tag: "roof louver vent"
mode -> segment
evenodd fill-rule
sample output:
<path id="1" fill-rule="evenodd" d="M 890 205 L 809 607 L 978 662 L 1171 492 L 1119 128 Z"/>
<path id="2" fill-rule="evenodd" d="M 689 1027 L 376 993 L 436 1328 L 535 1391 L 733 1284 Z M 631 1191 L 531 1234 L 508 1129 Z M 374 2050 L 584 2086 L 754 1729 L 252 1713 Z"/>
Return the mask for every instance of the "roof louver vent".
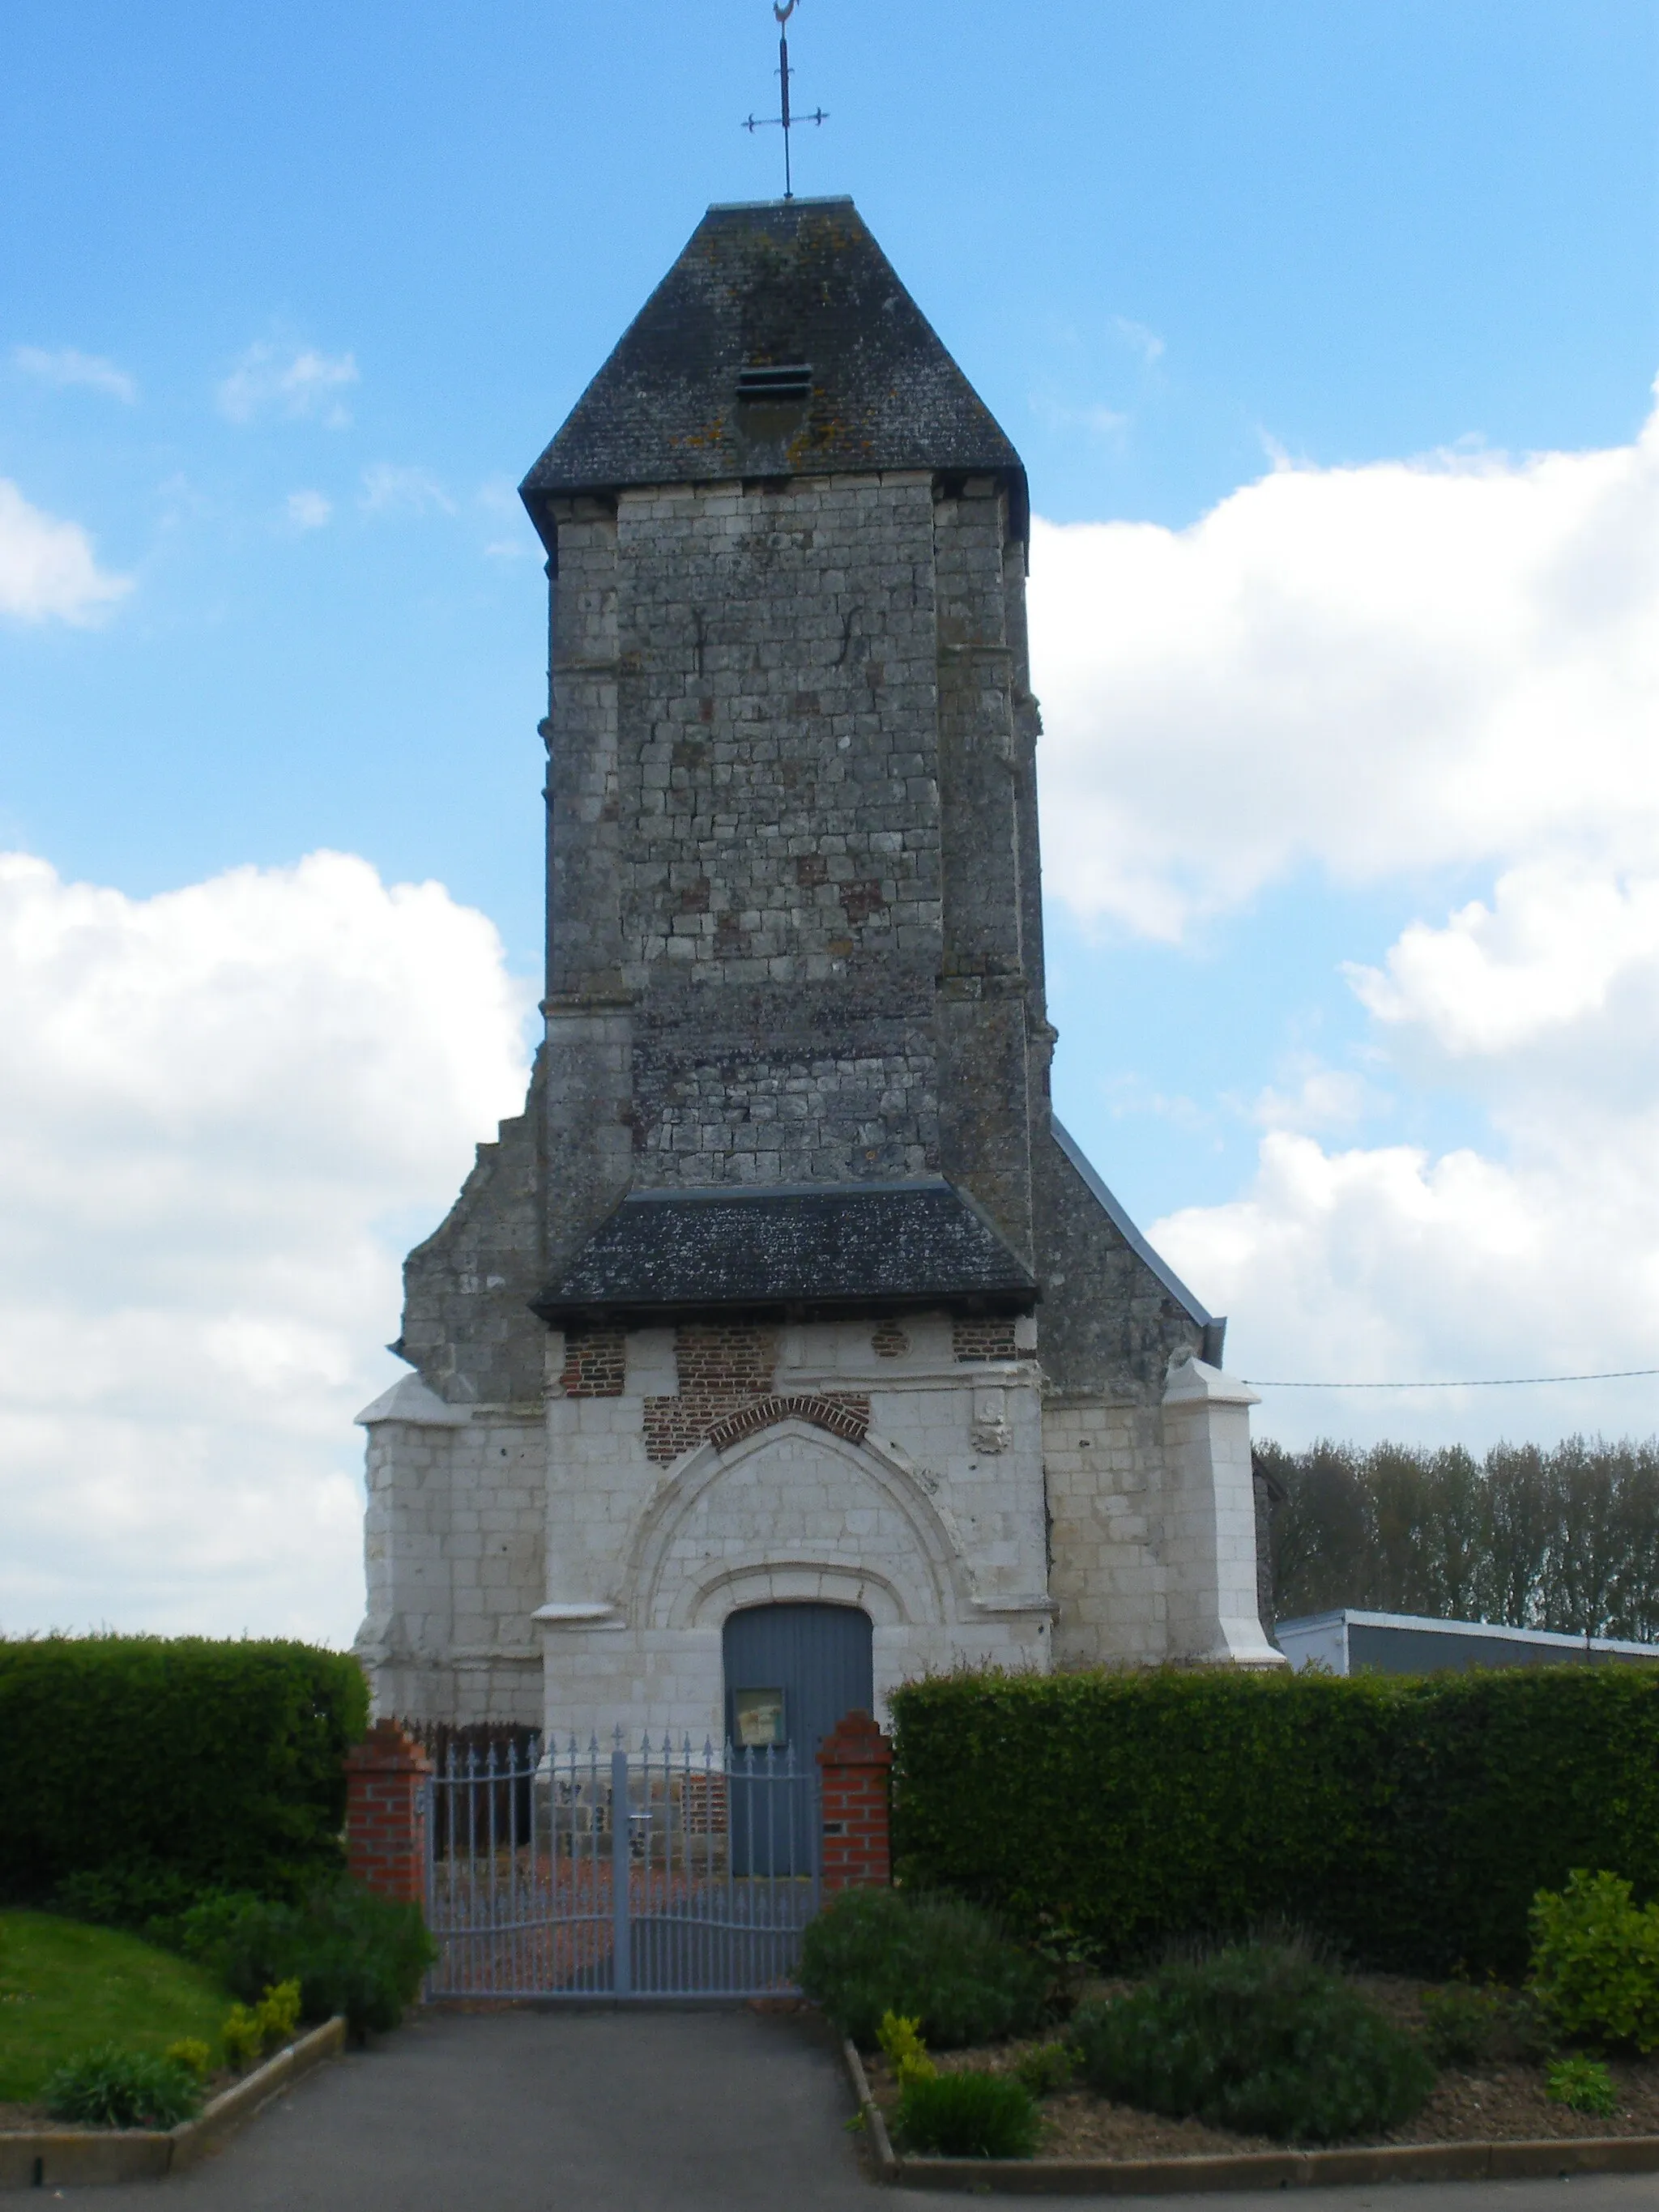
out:
<path id="1" fill-rule="evenodd" d="M 805 362 L 747 366 L 739 370 L 737 395 L 740 400 L 780 403 L 802 401 L 810 397 L 812 383 L 811 366 Z"/>

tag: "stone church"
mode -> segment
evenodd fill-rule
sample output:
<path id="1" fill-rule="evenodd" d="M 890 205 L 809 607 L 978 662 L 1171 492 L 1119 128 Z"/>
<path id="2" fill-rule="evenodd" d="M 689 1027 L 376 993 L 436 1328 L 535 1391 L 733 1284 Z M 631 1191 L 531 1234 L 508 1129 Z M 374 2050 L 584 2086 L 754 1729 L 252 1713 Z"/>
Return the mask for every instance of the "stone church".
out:
<path id="1" fill-rule="evenodd" d="M 551 579 L 545 1031 L 523 1115 L 501 1125 L 439 1231 L 409 1256 L 400 1353 L 415 1370 L 368 1409 L 368 1615 L 358 1642 L 381 1713 L 796 1743 L 925 1669 L 1159 1662 L 1279 1662 L 1259 1624 L 1247 1388 L 1220 1371 L 1223 1331 L 1140 1236 L 1050 1109 L 1036 785 L 1039 720 L 1025 645 L 1028 485 L 1018 458 L 847 198 L 712 207 L 521 486 Z"/>

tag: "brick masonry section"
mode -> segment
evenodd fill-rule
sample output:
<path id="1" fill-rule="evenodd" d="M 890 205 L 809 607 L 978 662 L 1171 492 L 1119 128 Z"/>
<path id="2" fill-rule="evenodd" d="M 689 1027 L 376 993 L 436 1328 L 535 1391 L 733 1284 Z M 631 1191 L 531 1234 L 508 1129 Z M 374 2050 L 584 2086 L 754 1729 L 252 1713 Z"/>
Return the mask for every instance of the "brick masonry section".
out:
<path id="1" fill-rule="evenodd" d="M 857 1710 L 846 1715 L 820 1747 L 817 1755 L 822 1773 L 823 1851 L 822 1887 L 826 1894 L 853 1887 L 885 1886 L 890 1881 L 890 1791 L 892 1747 L 871 1716 Z"/>
<path id="2" fill-rule="evenodd" d="M 572 1328 L 566 1332 L 564 1366 L 559 1382 L 567 1396 L 583 1398 L 614 1397 L 623 1395 L 625 1376 L 625 1332 L 620 1328 Z"/>
<path id="3" fill-rule="evenodd" d="M 856 1443 L 863 1443 L 868 1430 L 870 1407 L 867 1397 L 849 1394 L 838 1394 L 834 1398 L 817 1394 L 772 1395 L 754 1401 L 714 1423 L 708 1431 L 708 1441 L 721 1449 L 775 1423 L 792 1419 L 805 1420 Z"/>
<path id="4" fill-rule="evenodd" d="M 348 1869 L 352 1877 L 376 1893 L 401 1903 L 419 1903 L 424 1899 L 426 1870 L 425 1785 L 432 1769 L 429 1757 L 394 1721 L 382 1718 L 346 1757 Z"/>
<path id="5" fill-rule="evenodd" d="M 1012 1317 L 974 1318 L 957 1316 L 952 1322 L 952 1356 L 958 1364 L 1014 1358 L 1018 1356 L 1015 1331 L 1016 1324 Z"/>
<path id="6" fill-rule="evenodd" d="M 771 1393 L 778 1356 L 776 1331 L 755 1325 L 734 1323 L 720 1325 L 684 1325 L 676 1331 L 675 1359 L 679 1388 L 678 1395 L 645 1398 L 643 1413 L 647 1454 L 654 1463 L 667 1464 L 704 1439 L 715 1421 Z"/>

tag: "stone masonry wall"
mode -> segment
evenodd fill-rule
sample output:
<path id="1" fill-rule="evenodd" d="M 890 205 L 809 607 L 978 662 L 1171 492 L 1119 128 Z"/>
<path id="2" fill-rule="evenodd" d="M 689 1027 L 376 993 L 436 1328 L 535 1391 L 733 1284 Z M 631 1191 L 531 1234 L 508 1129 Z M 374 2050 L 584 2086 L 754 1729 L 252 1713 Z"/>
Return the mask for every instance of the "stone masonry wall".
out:
<path id="1" fill-rule="evenodd" d="M 1043 1418 L 1043 1453 L 1050 1543 L 1049 1589 L 1058 1606 L 1053 1650 L 1056 1666 L 1157 1662 L 1165 1656 L 1168 1634 L 1165 1579 L 1162 1558 L 1164 1468 L 1158 1409 L 1099 1401 L 1093 1404 L 1046 1405 Z"/>
<path id="2" fill-rule="evenodd" d="M 921 473 L 664 487 L 559 504 L 550 775 L 549 1252 L 556 1262 L 628 1188 L 821 1182 L 945 1171 L 977 1195 L 1018 1249 L 1030 1249 L 1028 988 L 1021 852 L 1034 851 L 1026 760 L 1036 727 L 1024 659 L 1023 548 L 1006 544 L 1006 500 L 990 479 L 950 484 Z"/>
<path id="3" fill-rule="evenodd" d="M 928 1024 L 939 925 L 932 496 L 926 477 L 673 489 L 622 497 L 618 511 L 619 638 L 639 665 L 639 720 L 624 719 L 618 802 L 633 830 L 622 869 L 622 949 L 629 980 L 646 992 L 634 1029 L 634 1104 L 638 1181 L 654 1185 L 817 1181 L 923 1172 L 938 1166 L 937 1080 Z"/>
<path id="4" fill-rule="evenodd" d="M 489 1718 L 539 1721 L 540 1645 L 530 1618 L 544 1594 L 547 1452 L 539 1415 L 512 1417 L 496 1410 L 449 1426 L 391 1420 L 369 1430 L 366 1554 L 369 1607 L 358 1647 L 374 1670 L 377 1711 L 459 1723 Z"/>
<path id="5" fill-rule="evenodd" d="M 1038 1268 L 1045 1288 L 1039 1317 L 1046 1387 L 1059 1402 L 1111 1401 L 1153 1408 L 1160 1402 L 1170 1355 L 1178 1348 L 1200 1349 L 1204 1333 L 1127 1243 L 1053 1139 L 1046 1134 L 1034 1158 L 1038 1228 Z"/>
<path id="6" fill-rule="evenodd" d="M 434 1390 L 452 1403 L 539 1404 L 546 1331 L 527 1305 L 545 1277 L 539 1134 L 544 1070 L 538 1062 L 525 1115 L 501 1123 L 497 1142 L 477 1146 L 476 1164 L 448 1217 L 435 1233 L 410 1254 L 404 1267 L 405 1303 L 398 1349 Z"/>

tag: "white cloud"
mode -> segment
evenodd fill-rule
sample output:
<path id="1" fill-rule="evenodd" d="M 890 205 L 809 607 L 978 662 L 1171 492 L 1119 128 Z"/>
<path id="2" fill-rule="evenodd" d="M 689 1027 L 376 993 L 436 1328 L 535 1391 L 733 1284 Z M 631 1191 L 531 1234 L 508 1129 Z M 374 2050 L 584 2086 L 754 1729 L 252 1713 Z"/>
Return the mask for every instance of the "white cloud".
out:
<path id="1" fill-rule="evenodd" d="M 282 1629 L 345 1639 L 361 1611 L 360 1407 L 403 1370 L 379 1348 L 397 1329 L 402 1249 L 450 1204 L 477 1140 L 522 1103 L 521 994 L 507 976 L 494 928 L 436 884 L 386 886 L 361 859 L 322 852 L 289 869 L 243 869 L 148 901 L 60 879 L 39 859 L 0 856 L 0 1025 L 8 1039 L 8 1082 L 0 1091 L 0 1515 L 9 1533 L 0 1573 L 0 1625 L 8 1629 L 109 1620 L 130 1626 Z"/>
<path id="2" fill-rule="evenodd" d="M 1415 461 L 1324 470 L 1285 459 L 1183 532 L 1140 524 L 1036 527 L 1032 576 L 1033 665 L 1045 700 L 1044 838 L 1047 886 L 1085 920 L 1177 943 L 1310 867 L 1341 884 L 1390 884 L 1425 909 L 1378 958 L 1346 963 L 1370 1034 L 1347 1066 L 1300 1055 L 1254 1108 L 1265 1133 L 1250 1184 L 1231 1202 L 1174 1212 L 1152 1231 L 1180 1273 L 1232 1322 L 1228 1364 L 1267 1378 L 1384 1381 L 1572 1373 L 1659 1364 L 1659 413 L 1629 447 L 1512 459 L 1466 449 Z M 1434 1395 L 1270 1394 L 1257 1427 L 1293 1441 L 1322 1433 L 1465 1439 L 1659 1427 L 1659 1392 L 1638 1383 Z M 1472 1139 L 1449 1148 L 1364 1140 L 1364 1125 L 1418 1126 L 1435 1097 L 1455 1106 Z M 1485 875 L 1481 895 L 1436 912 L 1434 884 Z"/>
<path id="3" fill-rule="evenodd" d="M 1571 1065 L 1581 1068 L 1594 1030 L 1624 1052 L 1639 1048 L 1659 1010 L 1659 877 L 1622 878 L 1573 860 L 1549 859 L 1510 870 L 1499 878 L 1490 902 L 1471 901 L 1440 927 L 1413 922 L 1389 951 L 1382 970 L 1354 963 L 1349 975 L 1362 1002 L 1384 1024 L 1417 1025 L 1448 1059 L 1465 1060 L 1542 1043 L 1556 1054 L 1570 1045 Z"/>
<path id="4" fill-rule="evenodd" d="M 381 463 L 371 465 L 363 471 L 361 505 L 368 513 L 420 516 L 434 511 L 453 515 L 456 507 L 438 478 L 422 467 Z"/>
<path id="5" fill-rule="evenodd" d="M 1139 356 L 1144 368 L 1152 368 L 1162 358 L 1166 349 L 1165 340 L 1145 325 L 1119 314 L 1113 318 L 1113 326 L 1121 340 Z"/>
<path id="6" fill-rule="evenodd" d="M 331 357 L 310 348 L 279 347 L 266 341 L 252 344 L 216 390 L 220 410 L 231 421 L 244 424 L 266 415 L 321 420 L 328 428 L 344 428 L 352 418 L 339 393 L 359 381 L 359 372 L 351 353 Z"/>
<path id="7" fill-rule="evenodd" d="M 1046 882 L 1080 915 L 1171 940 L 1310 863 L 1347 883 L 1523 859 L 1572 847 L 1626 866 L 1659 851 L 1659 412 L 1631 447 L 1510 460 L 1463 453 L 1340 470 L 1286 465 L 1232 495 L 1186 532 L 1140 524 L 1035 526 L 1031 592 L 1032 657 L 1048 732 L 1042 751 Z"/>
<path id="8" fill-rule="evenodd" d="M 52 516 L 29 504 L 14 482 L 0 478 L 0 614 L 34 623 L 56 618 L 77 625 L 91 624 L 131 589 L 131 579 L 103 572 L 98 568 L 91 538 L 82 526 Z"/>
<path id="9" fill-rule="evenodd" d="M 332 514 L 332 503 L 325 495 L 312 489 L 301 489 L 289 494 L 285 505 L 289 520 L 296 529 L 307 532 L 326 526 Z"/>
<path id="10" fill-rule="evenodd" d="M 1098 403 L 1073 403 L 1042 392 L 1034 394 L 1030 403 L 1034 412 L 1050 429 L 1063 432 L 1079 429 L 1093 441 L 1120 448 L 1133 420 L 1129 414 Z"/>
<path id="11" fill-rule="evenodd" d="M 55 350 L 20 344 L 13 349 L 13 365 L 22 373 L 58 387 L 79 386 L 100 392 L 127 404 L 136 404 L 139 393 L 133 376 L 103 357 L 88 356 L 71 347 Z"/>

